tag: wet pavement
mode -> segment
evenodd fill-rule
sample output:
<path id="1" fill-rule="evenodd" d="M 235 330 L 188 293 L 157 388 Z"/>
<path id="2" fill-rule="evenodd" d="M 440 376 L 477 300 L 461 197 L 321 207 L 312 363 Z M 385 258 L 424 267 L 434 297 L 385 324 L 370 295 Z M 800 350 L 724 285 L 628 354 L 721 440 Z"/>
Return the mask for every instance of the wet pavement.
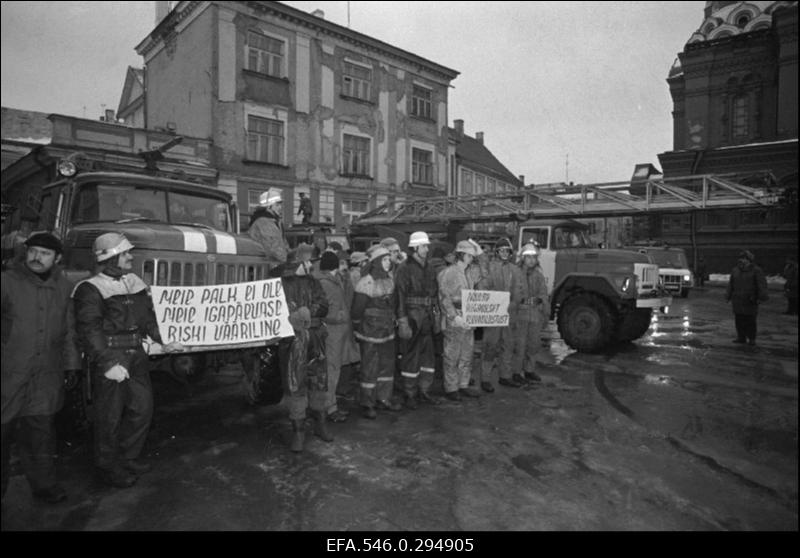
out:
<path id="1" fill-rule="evenodd" d="M 32 500 L 25 478 L 17 469 L 3 502 L 2 530 L 100 530 L 437 531 L 656 530 L 798 530 L 797 316 L 782 315 L 786 300 L 776 291 L 760 311 L 758 348 L 733 344 L 733 316 L 718 287 L 693 291 L 687 299 L 676 298 L 668 315 L 656 318 L 646 337 L 602 355 L 585 355 L 569 350 L 555 334 L 539 368 L 542 385 L 520 389 L 503 388 L 476 400 L 421 407 L 417 411 L 381 412 L 375 421 L 360 418 L 353 402 L 342 402 L 352 413 L 348 422 L 330 425 L 336 439 L 330 444 L 309 435 L 302 455 L 288 451 L 289 420 L 283 405 L 253 407 L 244 402 L 240 375 L 234 369 L 208 374 L 186 395 L 184 388 L 156 378 L 157 409 L 145 456 L 156 466 L 130 489 L 111 489 L 98 485 L 91 475 L 87 445 L 80 435 L 64 446 L 59 464 L 69 499 L 53 506 Z"/>

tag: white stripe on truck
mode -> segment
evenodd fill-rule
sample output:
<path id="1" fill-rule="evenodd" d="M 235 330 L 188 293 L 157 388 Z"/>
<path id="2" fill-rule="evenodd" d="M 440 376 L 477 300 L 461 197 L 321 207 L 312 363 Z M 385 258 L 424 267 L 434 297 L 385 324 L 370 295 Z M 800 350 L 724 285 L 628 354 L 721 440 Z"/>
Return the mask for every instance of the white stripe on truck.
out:
<path id="1" fill-rule="evenodd" d="M 184 240 L 184 250 L 191 252 L 197 252 L 206 253 L 208 252 L 208 248 L 205 236 L 202 232 L 199 232 L 191 228 L 182 226 L 174 226 L 174 228 L 178 230 L 183 234 Z"/>
<path id="2" fill-rule="evenodd" d="M 216 240 L 217 253 L 222 254 L 237 254 L 236 240 L 232 235 L 223 232 L 213 231 L 214 236 Z"/>

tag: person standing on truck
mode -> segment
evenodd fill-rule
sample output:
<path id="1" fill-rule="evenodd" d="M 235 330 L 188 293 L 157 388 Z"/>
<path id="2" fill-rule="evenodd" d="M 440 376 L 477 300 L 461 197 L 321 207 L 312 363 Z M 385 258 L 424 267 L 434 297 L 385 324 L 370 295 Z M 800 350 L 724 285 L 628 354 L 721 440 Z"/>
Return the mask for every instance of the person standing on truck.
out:
<path id="1" fill-rule="evenodd" d="M 273 265 L 277 265 L 286 261 L 289 250 L 289 246 L 284 233 L 283 220 L 282 192 L 271 187 L 267 192 L 262 193 L 259 200 L 259 206 L 252 215 L 248 228 L 248 233 L 251 238 L 259 242 L 262 246 L 268 261 Z"/>
<path id="2" fill-rule="evenodd" d="M 462 396 L 479 397 L 479 393 L 469 387 L 474 345 L 474 330 L 467 323 L 462 314 L 462 290 L 474 288 L 476 281 L 468 271 L 477 254 L 476 243 L 469 240 L 458 241 L 455 251 L 455 263 L 445 268 L 440 272 L 438 293 L 440 306 L 446 318 L 446 323 L 443 329 L 444 337 L 443 349 L 444 355 L 444 386 L 446 398 L 452 401 L 461 401 Z"/>
<path id="3" fill-rule="evenodd" d="M 384 246 L 376 245 L 368 250 L 369 262 L 364 274 L 356 286 L 351 313 L 355 336 L 359 341 L 361 349 L 361 389 L 360 404 L 365 418 L 374 419 L 378 416 L 375 408 L 399 412 L 403 407 L 391 399 L 393 391 L 396 355 L 395 328 L 397 305 L 397 294 L 394 280 L 390 274 L 391 258 L 389 251 Z"/>
<path id="4" fill-rule="evenodd" d="M 74 310 L 70 297 L 72 284 L 63 274 L 58 265 L 62 255 L 62 245 L 59 239 L 50 233 L 37 233 L 25 240 L 26 253 L 23 260 L 13 260 L 2 274 L 1 288 L 2 340 L 2 496 L 6 494 L 9 478 L 9 465 L 12 442 L 17 441 L 22 467 L 35 497 L 51 504 L 66 500 L 67 493 L 57 481 L 55 462 L 57 447 L 54 417 L 64 404 L 65 371 L 73 373 L 81 368 L 80 352 L 74 334 Z"/>
<path id="5" fill-rule="evenodd" d="M 136 274 L 131 273 L 133 258 L 130 252 L 134 247 L 123 234 L 107 233 L 96 238 L 93 248 L 99 271 L 93 276 L 77 284 L 72 295 L 75 305 L 77 333 L 84 353 L 89 361 L 95 411 L 94 424 L 94 461 L 99 479 L 106 484 L 122 488 L 132 486 L 140 475 L 152 469 L 150 464 L 139 460 L 150 427 L 153 410 L 153 394 L 149 371 L 149 358 L 142 345 L 147 337 L 158 343 L 162 342 L 148 287 Z M 182 351 L 183 347 L 176 341 L 162 347 L 165 353 Z"/>
<path id="6" fill-rule="evenodd" d="M 273 276 L 280 276 L 289 312 L 289 320 L 295 332 L 294 337 L 284 338 L 279 341 L 278 353 L 285 394 L 287 398 L 293 433 L 289 449 L 294 452 L 302 452 L 305 439 L 304 424 L 308 408 L 314 420 L 314 434 L 326 442 L 332 441 L 333 437 L 327 429 L 325 408 L 328 388 L 327 365 L 325 354 L 326 332 L 322 319 L 328 314 L 329 303 L 322 285 L 312 274 L 311 257 L 313 253 L 313 246 L 303 243 L 288 253 L 287 261 L 273 270 Z"/>
<path id="7" fill-rule="evenodd" d="M 313 213 L 313 209 L 311 199 L 303 192 L 299 192 L 300 201 L 299 206 L 298 215 L 302 214 L 302 224 L 306 224 L 310 223 Z"/>
<path id="8" fill-rule="evenodd" d="M 333 422 L 343 422 L 347 419 L 348 413 L 338 408 L 336 394 L 348 342 L 352 337 L 350 311 L 350 304 L 352 300 L 352 292 L 348 295 L 345 281 L 349 282 L 349 276 L 343 277 L 339 271 L 339 256 L 335 253 L 326 251 L 322 255 L 319 271 L 314 274 L 315 278 L 319 281 L 325 293 L 328 303 L 327 315 L 322 319 L 326 326 L 327 334 L 325 341 L 325 353 L 327 364 L 327 382 L 326 410 L 327 418 Z"/>
<path id="9" fill-rule="evenodd" d="M 549 305 L 547 284 L 538 260 L 540 250 L 536 244 L 525 244 L 522 249 L 520 267 L 522 276 L 510 298 L 515 301 L 515 313 L 512 319 L 514 323 L 514 354 L 512 362 L 512 370 L 516 371 L 512 379 L 519 383 L 540 382 L 541 378 L 536 373 L 536 355 L 542 349 L 541 337 L 542 329 L 549 319 Z"/>
<path id="10" fill-rule="evenodd" d="M 752 346 L 756 346 L 758 304 L 768 301 L 766 277 L 760 267 L 754 264 L 754 255 L 749 250 L 743 250 L 738 257 L 737 265 L 731 272 L 726 292 L 726 301 L 731 302 L 734 315 L 737 336 L 732 342 L 740 344 L 747 343 Z"/>
<path id="11" fill-rule="evenodd" d="M 417 399 L 422 402 L 436 404 L 440 402 L 430 395 L 435 373 L 434 334 L 440 327 L 440 314 L 438 304 L 438 289 L 436 271 L 427 259 L 430 246 L 430 240 L 426 232 L 415 232 L 410 235 L 409 246 L 409 257 L 397 268 L 395 279 L 398 296 L 398 332 L 401 357 L 400 366 L 405 404 L 410 409 L 417 409 Z"/>
<path id="12" fill-rule="evenodd" d="M 512 318 L 516 318 L 516 299 L 510 298 L 508 311 L 509 315 L 509 324 L 504 327 L 488 327 L 483 329 L 482 350 L 482 359 L 478 373 L 481 388 L 488 393 L 494 392 L 494 368 L 499 370 L 499 384 L 504 386 L 517 388 L 523 385 L 512 378 L 512 358 L 514 346 L 514 328 L 516 324 L 512 322 Z M 489 263 L 488 274 L 476 285 L 476 289 L 497 291 L 515 293 L 522 278 L 519 266 L 515 265 L 512 258 L 513 248 L 509 239 L 503 237 L 494 248 L 498 257 Z"/>

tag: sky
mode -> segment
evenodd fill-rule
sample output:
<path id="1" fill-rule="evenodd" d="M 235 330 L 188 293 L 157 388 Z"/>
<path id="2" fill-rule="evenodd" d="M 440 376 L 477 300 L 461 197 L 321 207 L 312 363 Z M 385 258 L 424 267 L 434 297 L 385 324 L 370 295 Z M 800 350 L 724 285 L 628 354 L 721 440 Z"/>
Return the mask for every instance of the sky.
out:
<path id="1" fill-rule="evenodd" d="M 660 169 L 657 154 L 672 149 L 672 104 L 666 77 L 679 52 L 703 20 L 704 1 L 670 2 L 429 2 L 293 1 L 284 3 L 304 11 L 324 10 L 326 19 L 400 48 L 459 72 L 449 91 L 448 124 L 462 118 L 467 135 L 483 132 L 485 145 L 515 175 L 525 175 L 525 184 L 558 182 L 593 183 L 629 180 L 637 163 L 653 163 Z M 127 67 L 144 65 L 134 48 L 155 26 L 155 2 L 0 2 L 2 13 L 0 82 L 3 107 L 92 118 L 118 107 Z"/>

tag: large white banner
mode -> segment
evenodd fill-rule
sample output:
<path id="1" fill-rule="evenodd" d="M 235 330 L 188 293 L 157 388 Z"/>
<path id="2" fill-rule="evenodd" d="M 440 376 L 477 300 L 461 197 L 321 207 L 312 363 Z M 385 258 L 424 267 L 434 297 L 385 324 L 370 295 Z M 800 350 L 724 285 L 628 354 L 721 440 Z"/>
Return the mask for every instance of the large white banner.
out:
<path id="1" fill-rule="evenodd" d="M 511 293 L 499 291 L 469 290 L 462 290 L 462 314 L 468 326 L 475 327 L 499 327 L 508 326 L 509 322 L 508 307 Z"/>
<path id="2" fill-rule="evenodd" d="M 151 292 L 162 340 L 166 343 L 176 341 L 188 347 L 197 346 L 210 346 L 257 342 L 294 335 L 294 331 L 288 319 L 289 313 L 280 278 L 226 285 L 187 287 L 174 287 L 152 286 Z"/>

